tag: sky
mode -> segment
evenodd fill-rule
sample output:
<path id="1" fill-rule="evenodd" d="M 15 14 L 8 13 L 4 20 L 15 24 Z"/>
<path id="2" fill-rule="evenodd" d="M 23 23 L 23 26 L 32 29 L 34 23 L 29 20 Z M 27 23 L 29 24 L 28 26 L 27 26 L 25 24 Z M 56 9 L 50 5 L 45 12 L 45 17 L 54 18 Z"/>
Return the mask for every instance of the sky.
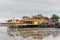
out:
<path id="1" fill-rule="evenodd" d="M 11 17 L 21 18 L 23 16 L 30 16 L 38 14 L 43 14 L 45 16 L 51 17 L 53 13 L 54 14 L 60 15 L 60 0 L 0 0 L 0 18 L 13 18 Z"/>

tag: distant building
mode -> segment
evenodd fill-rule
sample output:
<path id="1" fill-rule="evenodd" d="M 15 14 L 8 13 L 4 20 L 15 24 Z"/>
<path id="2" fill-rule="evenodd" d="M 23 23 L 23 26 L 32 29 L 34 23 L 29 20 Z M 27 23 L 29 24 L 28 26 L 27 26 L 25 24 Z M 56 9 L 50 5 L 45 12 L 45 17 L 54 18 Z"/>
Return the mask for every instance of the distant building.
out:
<path id="1" fill-rule="evenodd" d="M 44 16 L 40 15 L 34 15 L 36 16 L 32 16 L 32 18 L 27 17 L 27 16 L 21 18 L 23 19 L 21 19 L 23 23 L 30 24 L 38 24 L 43 22 L 44 20 Z"/>
<path id="2" fill-rule="evenodd" d="M 13 18 L 10 22 L 12 23 L 12 22 L 24 24 L 39 24 L 45 21 L 44 18 L 44 16 L 39 14 L 40 15 L 32 16 L 32 18 L 31 18 L 27 16 L 23 16 L 21 20 L 13 20 Z M 8 23 L 9 21 L 10 20 L 7 21 Z"/>

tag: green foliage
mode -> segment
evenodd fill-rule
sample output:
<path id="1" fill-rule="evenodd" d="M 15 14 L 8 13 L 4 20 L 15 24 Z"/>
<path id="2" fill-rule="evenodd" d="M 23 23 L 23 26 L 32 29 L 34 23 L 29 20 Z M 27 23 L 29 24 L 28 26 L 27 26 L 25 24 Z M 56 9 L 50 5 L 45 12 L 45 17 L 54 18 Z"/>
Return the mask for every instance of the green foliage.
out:
<path id="1" fill-rule="evenodd" d="M 54 13 L 50 19 L 59 19 L 60 17 L 57 15 L 55 14 Z"/>
<path id="2" fill-rule="evenodd" d="M 8 19 L 10 20 L 7 20 L 7 22 L 12 22 L 12 19 Z"/>
<path id="3" fill-rule="evenodd" d="M 49 20 L 49 18 L 48 17 L 44 17 L 45 20 Z"/>

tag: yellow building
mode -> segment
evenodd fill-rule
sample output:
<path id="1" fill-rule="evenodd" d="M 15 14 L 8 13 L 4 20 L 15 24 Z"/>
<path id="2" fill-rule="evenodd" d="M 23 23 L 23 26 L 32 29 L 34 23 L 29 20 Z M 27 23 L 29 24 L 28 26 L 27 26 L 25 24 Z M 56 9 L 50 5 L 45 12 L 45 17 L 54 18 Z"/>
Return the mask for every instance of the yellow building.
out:
<path id="1" fill-rule="evenodd" d="M 20 23 L 18 24 L 10 24 L 8 25 L 13 25 L 11 26 L 16 25 L 14 26 L 23 25 L 21 24 L 26 25 L 24 24 L 29 25 L 33 25 L 31 24 L 36 25 L 40 24 L 45 21 L 44 18 L 44 16 L 40 15 L 35 15 L 37 16 L 32 16 L 32 18 L 31 18 L 27 16 L 22 17 L 22 18 L 23 19 L 19 20 L 15 19 L 17 20 L 11 19 L 6 22 L 11 23 Z"/>

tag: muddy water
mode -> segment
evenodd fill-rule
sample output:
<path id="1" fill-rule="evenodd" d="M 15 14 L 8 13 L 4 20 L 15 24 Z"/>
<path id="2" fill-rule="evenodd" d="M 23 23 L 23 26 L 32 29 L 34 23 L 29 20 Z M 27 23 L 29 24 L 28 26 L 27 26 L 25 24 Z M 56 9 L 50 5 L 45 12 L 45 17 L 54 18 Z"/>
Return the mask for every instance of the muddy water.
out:
<path id="1" fill-rule="evenodd" d="M 12 28 L 4 27 L 0 27 L 0 40 L 41 40 L 39 39 L 43 40 L 45 36 L 46 37 L 47 37 L 52 34 L 54 38 L 55 37 L 58 36 L 60 33 L 60 29 L 56 28 L 46 28 L 48 29 L 44 28 Z"/>

